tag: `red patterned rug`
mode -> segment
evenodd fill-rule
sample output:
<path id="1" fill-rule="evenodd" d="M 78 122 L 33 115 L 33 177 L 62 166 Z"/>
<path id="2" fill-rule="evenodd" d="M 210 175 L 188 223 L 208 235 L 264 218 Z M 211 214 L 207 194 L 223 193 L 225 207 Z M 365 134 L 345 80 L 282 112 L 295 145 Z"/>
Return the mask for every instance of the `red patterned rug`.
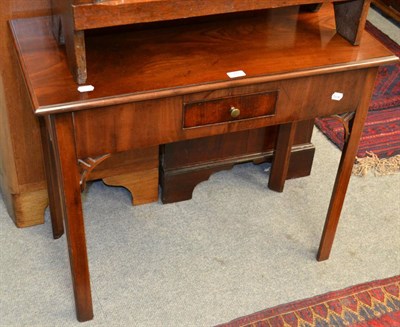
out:
<path id="1" fill-rule="evenodd" d="M 400 154 L 400 64 L 381 67 L 379 71 L 372 100 L 370 107 L 370 111 L 367 119 L 357 155 L 360 158 L 365 157 L 367 152 L 372 152 L 380 158 L 388 158 Z M 341 149 L 343 148 L 344 133 L 342 125 L 336 119 L 330 118 L 316 119 L 316 126 L 335 144 Z M 400 46 L 367 21 L 366 30 L 394 53 L 400 57 Z"/>
<path id="2" fill-rule="evenodd" d="M 391 327 L 400 326 L 400 275 L 390 278 L 366 283 L 350 287 L 343 290 L 328 293 L 311 298 L 282 305 L 255 313 L 248 316 L 236 319 L 228 323 L 217 326 L 220 327 L 300 327 L 323 327 L 338 326 L 365 327 L 369 326 L 380 327 Z"/>

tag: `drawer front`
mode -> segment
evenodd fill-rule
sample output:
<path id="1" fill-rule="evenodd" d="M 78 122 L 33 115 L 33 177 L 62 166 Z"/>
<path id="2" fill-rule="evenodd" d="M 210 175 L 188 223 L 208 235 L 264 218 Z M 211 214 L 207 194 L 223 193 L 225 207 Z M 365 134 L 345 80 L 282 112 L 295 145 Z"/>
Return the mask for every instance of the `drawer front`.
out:
<path id="1" fill-rule="evenodd" d="M 197 102 L 185 103 L 183 113 L 184 117 L 183 122 L 183 128 L 191 128 L 200 126 L 239 121 L 248 119 L 275 115 L 278 92 L 274 91 L 275 92 L 267 92 L 252 94 L 207 100 Z"/>

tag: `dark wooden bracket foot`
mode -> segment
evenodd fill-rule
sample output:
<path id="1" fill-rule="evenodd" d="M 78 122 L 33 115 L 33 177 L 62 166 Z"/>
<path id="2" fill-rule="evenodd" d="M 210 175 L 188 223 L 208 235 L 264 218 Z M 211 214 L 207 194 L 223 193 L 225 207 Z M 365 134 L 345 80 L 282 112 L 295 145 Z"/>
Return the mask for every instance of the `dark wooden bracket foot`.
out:
<path id="1" fill-rule="evenodd" d="M 209 179 L 211 175 L 219 171 L 225 170 L 229 170 L 233 168 L 234 164 L 227 164 L 206 169 L 181 171 L 179 173 L 175 174 L 168 172 L 161 171 L 160 178 L 160 183 L 162 188 L 162 192 L 161 199 L 164 204 L 188 200 L 192 199 L 192 195 L 195 187 L 200 183 Z"/>
<path id="2" fill-rule="evenodd" d="M 162 190 L 162 200 L 163 204 L 189 200 L 192 198 L 193 191 L 197 184 L 207 180 L 213 173 L 224 170 L 229 170 L 236 164 L 251 162 L 255 164 L 260 164 L 273 159 L 273 151 L 267 151 L 236 158 L 230 158 L 221 162 L 208 162 L 205 164 L 193 166 L 189 168 L 182 168 L 166 169 L 161 166 L 160 173 L 160 183 Z M 293 146 L 288 172 L 286 178 L 289 179 L 310 176 L 315 151 L 315 147 L 310 143 Z"/>

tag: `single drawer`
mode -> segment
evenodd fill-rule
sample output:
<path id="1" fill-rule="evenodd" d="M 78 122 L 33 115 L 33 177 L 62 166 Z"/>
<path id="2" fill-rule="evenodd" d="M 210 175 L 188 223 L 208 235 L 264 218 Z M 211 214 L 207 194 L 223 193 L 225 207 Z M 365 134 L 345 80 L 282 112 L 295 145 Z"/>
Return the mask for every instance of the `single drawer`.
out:
<path id="1" fill-rule="evenodd" d="M 223 123 L 248 119 L 275 115 L 278 94 L 277 90 L 272 92 L 267 92 L 244 95 L 221 98 L 196 102 L 184 103 L 184 116 L 183 127 L 186 128 Z"/>

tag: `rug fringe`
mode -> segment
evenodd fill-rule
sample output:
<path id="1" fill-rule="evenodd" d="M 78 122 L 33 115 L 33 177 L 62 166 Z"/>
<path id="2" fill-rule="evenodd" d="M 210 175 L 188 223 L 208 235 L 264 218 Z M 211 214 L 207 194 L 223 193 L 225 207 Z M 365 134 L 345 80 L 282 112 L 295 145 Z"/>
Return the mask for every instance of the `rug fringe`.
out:
<path id="1" fill-rule="evenodd" d="M 363 158 L 356 157 L 356 161 L 353 167 L 353 172 L 352 170 L 353 175 L 361 177 L 367 175 L 370 170 L 374 171 L 375 176 L 382 176 L 394 174 L 400 172 L 400 154 L 389 158 L 384 158 L 380 159 L 377 155 L 372 152 L 366 152 L 367 156 Z"/>

